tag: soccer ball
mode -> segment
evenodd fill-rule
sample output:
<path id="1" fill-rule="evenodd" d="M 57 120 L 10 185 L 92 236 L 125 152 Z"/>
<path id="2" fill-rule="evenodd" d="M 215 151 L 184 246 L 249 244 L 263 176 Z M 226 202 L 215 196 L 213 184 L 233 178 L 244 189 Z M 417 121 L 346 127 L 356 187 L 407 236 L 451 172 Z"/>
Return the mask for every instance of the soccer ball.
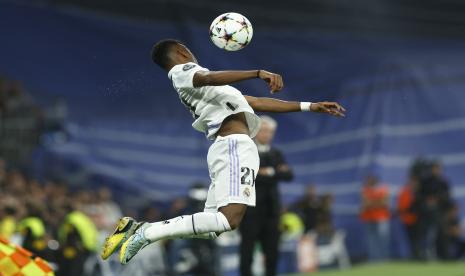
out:
<path id="1" fill-rule="evenodd" d="M 247 18 L 242 15 L 237 13 L 229 12 L 230 13 L 225 13 L 217 17 L 212 23 L 210 27 L 210 38 L 215 45 L 220 48 L 229 51 L 237 51 L 243 48 L 249 44 L 252 38 L 253 34 L 253 30 L 252 26 L 250 22 Z"/>

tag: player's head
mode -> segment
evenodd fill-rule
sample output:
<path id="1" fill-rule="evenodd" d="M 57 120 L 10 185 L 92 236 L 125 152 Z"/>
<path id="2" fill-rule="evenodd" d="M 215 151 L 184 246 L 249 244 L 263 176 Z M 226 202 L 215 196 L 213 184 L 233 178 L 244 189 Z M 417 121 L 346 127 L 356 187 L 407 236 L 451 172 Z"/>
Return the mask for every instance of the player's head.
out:
<path id="1" fill-rule="evenodd" d="M 191 62 L 197 63 L 197 60 L 190 50 L 181 42 L 177 40 L 171 39 L 165 39 L 158 42 L 153 46 L 152 51 L 152 61 L 162 68 L 168 71 L 175 65 L 184 63 Z"/>
<path id="2" fill-rule="evenodd" d="M 271 143 L 274 137 L 277 126 L 277 122 L 272 118 L 268 116 L 260 116 L 261 122 L 261 124 L 260 129 L 255 138 L 258 143 L 263 145 L 267 145 Z"/>

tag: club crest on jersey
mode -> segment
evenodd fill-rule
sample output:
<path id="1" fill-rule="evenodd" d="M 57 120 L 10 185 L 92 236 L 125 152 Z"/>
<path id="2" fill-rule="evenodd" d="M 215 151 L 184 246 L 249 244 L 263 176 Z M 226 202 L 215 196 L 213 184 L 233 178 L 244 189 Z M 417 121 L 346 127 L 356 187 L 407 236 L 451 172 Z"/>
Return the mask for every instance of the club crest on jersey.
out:
<path id="1" fill-rule="evenodd" d="M 197 65 L 193 64 L 187 64 L 185 65 L 184 65 L 182 69 L 184 70 L 182 71 L 187 71 L 195 67 Z"/>
<path id="2" fill-rule="evenodd" d="M 246 187 L 243 192 L 244 196 L 249 197 L 250 197 L 250 189 L 247 187 Z"/>

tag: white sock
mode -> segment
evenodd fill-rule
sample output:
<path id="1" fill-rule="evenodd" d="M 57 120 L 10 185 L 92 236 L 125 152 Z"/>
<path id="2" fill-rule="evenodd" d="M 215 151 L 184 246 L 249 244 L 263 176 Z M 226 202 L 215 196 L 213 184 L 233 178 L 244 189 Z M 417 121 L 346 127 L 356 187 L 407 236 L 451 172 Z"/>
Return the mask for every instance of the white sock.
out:
<path id="1" fill-rule="evenodd" d="M 202 212 L 191 215 L 181 216 L 169 220 L 152 223 L 147 229 L 146 227 L 144 234 L 146 238 L 153 242 L 163 239 L 178 238 L 207 238 L 211 239 L 216 237 L 215 231 L 220 233 L 232 230 L 229 223 L 224 215 L 220 212 L 213 213 L 209 212 Z"/>

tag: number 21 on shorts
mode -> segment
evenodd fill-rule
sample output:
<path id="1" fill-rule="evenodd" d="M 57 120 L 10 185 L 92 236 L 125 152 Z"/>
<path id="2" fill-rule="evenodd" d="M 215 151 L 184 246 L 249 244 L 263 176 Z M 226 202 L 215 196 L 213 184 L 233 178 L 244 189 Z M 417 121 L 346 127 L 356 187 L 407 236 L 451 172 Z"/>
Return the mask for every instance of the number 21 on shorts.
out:
<path id="1" fill-rule="evenodd" d="M 255 184 L 255 170 L 247 167 L 241 167 L 241 184 L 244 185 L 249 185 L 254 186 Z"/>

